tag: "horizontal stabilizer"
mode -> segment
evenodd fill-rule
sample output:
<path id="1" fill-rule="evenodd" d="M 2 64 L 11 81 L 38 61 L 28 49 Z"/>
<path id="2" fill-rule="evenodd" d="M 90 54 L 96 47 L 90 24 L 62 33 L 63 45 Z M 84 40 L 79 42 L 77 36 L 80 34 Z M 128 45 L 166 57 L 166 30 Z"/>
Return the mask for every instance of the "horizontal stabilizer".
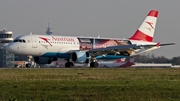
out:
<path id="1" fill-rule="evenodd" d="M 171 45 L 175 45 L 175 43 L 167 43 L 165 44 L 161 44 L 158 46 L 164 46 Z"/>
<path id="2" fill-rule="evenodd" d="M 154 44 L 150 45 L 152 44 L 146 45 L 139 45 L 139 47 L 152 47 L 156 46 L 158 46 L 156 47 L 161 46 L 174 45 L 176 44 L 174 43 L 168 43 L 164 44 L 156 43 L 158 44 Z"/>

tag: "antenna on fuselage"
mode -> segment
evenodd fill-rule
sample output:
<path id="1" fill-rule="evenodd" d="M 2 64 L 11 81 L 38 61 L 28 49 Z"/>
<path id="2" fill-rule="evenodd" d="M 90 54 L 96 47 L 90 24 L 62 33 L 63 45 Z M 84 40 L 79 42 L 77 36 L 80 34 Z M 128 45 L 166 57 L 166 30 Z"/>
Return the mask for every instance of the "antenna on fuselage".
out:
<path id="1" fill-rule="evenodd" d="M 98 35 L 98 38 L 100 38 L 100 35 Z"/>
<path id="2" fill-rule="evenodd" d="M 32 32 L 30 32 L 30 35 L 32 35 Z"/>

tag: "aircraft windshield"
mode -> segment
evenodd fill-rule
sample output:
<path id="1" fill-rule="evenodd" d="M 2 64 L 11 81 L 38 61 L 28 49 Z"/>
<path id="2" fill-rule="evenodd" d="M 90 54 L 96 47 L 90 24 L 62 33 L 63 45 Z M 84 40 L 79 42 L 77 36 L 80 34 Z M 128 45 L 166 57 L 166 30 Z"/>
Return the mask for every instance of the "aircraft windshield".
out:
<path id="1" fill-rule="evenodd" d="M 18 42 L 25 43 L 27 42 L 23 39 L 16 39 L 12 42 Z"/>

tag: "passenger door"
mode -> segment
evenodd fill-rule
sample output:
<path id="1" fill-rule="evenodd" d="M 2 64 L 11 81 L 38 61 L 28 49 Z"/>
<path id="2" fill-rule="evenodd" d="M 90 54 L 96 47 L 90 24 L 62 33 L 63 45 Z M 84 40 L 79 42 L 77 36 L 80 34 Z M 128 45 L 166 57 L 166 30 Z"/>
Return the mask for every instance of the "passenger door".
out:
<path id="1" fill-rule="evenodd" d="M 37 41 L 36 37 L 31 37 L 32 41 L 32 48 L 37 48 Z"/>

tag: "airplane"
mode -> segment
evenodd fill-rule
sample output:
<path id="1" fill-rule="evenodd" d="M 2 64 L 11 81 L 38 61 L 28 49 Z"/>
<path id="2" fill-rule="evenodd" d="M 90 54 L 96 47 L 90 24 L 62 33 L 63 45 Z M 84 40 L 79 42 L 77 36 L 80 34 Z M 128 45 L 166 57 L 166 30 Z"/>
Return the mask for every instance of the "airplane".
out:
<path id="1" fill-rule="evenodd" d="M 117 68 L 126 68 L 136 64 L 134 62 L 134 57 L 127 57 L 125 58 L 121 58 L 114 61 L 99 61 L 98 64 L 99 62 L 99 67 L 104 67 Z"/>
<path id="2" fill-rule="evenodd" d="M 127 56 L 133 56 L 145 53 L 154 50 L 158 49 L 162 46 L 170 45 L 174 45 L 176 43 L 172 43 L 162 44 L 159 42 L 153 42 L 154 33 L 158 16 L 158 10 L 151 10 L 141 25 L 137 30 L 132 37 L 125 39 L 126 38 L 120 39 L 122 38 L 112 38 L 94 37 L 72 36 L 66 36 L 44 35 L 23 35 L 19 36 L 12 42 L 7 45 L 6 49 L 10 52 L 16 54 L 27 55 L 29 59 L 29 61 L 32 56 L 34 57 L 34 61 L 39 64 L 49 64 L 53 61 L 57 60 L 58 58 L 62 58 L 66 60 L 65 67 L 73 67 L 75 62 L 76 63 L 89 64 L 90 62 L 90 67 L 98 67 L 98 63 L 97 59 L 116 59 L 123 58 Z"/>

